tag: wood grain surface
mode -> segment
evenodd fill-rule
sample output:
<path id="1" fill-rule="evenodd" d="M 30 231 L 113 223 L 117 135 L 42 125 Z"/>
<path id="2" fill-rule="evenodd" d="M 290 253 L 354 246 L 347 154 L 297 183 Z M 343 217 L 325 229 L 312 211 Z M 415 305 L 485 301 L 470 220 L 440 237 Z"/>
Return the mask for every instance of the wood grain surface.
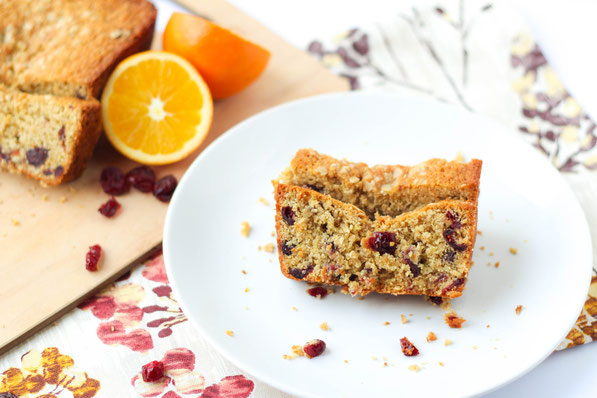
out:
<path id="1" fill-rule="evenodd" d="M 109 198 L 102 191 L 98 182 L 101 169 L 109 165 L 115 165 L 126 171 L 136 165 L 113 150 L 103 136 L 87 169 L 81 178 L 63 186 L 52 188 L 43 188 L 34 181 L 15 175 L 0 172 L 0 354 L 68 311 L 102 287 L 110 283 L 160 247 L 164 220 L 168 205 L 158 201 L 151 194 L 143 194 L 135 190 L 117 198 L 122 205 L 121 212 L 111 220 L 99 215 L 97 208 Z M 347 90 L 348 85 L 346 81 L 332 74 L 307 54 L 292 46 L 260 24 L 223 0 L 184 0 L 178 1 L 189 9 L 262 45 L 271 51 L 272 56 L 266 71 L 253 85 L 234 97 L 216 102 L 213 125 L 206 140 L 195 154 L 176 164 L 155 168 L 158 177 L 173 173 L 179 179 L 202 149 L 218 136 L 240 121 L 258 112 L 284 102 L 320 93 Z M 98 272 L 92 273 L 86 271 L 84 266 L 86 250 L 92 244 L 100 244 L 105 252 Z M 160 32 L 156 32 L 155 48 L 159 48 Z"/>

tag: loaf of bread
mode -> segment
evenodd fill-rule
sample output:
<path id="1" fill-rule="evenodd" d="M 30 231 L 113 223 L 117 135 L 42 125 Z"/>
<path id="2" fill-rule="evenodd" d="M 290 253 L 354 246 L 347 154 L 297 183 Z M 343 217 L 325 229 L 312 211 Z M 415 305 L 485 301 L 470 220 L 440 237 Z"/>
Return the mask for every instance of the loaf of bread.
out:
<path id="1" fill-rule="evenodd" d="M 395 217 L 381 215 L 372 221 L 365 212 L 349 203 L 345 203 L 309 188 L 275 183 L 276 215 L 276 226 L 280 265 L 283 274 L 292 279 L 343 286 L 348 293 L 354 295 L 365 295 L 372 292 L 387 293 L 395 295 L 411 294 L 453 298 L 461 295 L 466 283 L 476 236 L 477 208 L 476 201 L 446 200 L 433 203 Z"/>
<path id="2" fill-rule="evenodd" d="M 328 195 L 343 202 L 352 204 L 365 211 L 371 219 L 376 214 L 391 216 L 396 216 L 404 212 L 411 211 L 431 203 L 447 199 L 477 201 L 479 193 L 479 186 L 482 161 L 475 159 L 467 163 L 453 161 L 449 162 L 443 159 L 432 159 L 411 167 L 398 165 L 378 165 L 369 167 L 366 163 L 355 163 L 344 160 L 339 160 L 311 149 L 300 149 L 292 160 L 289 168 L 284 171 L 279 179 L 283 183 L 307 187 Z"/>
<path id="3" fill-rule="evenodd" d="M 108 77 L 118 63 L 129 55 L 150 48 L 156 15 L 156 8 L 147 0 L 1 0 L 0 5 L 0 83 L 30 93 L 71 96 L 83 99 L 99 98 Z"/>
<path id="4" fill-rule="evenodd" d="M 45 186 L 56 185 L 76 178 L 83 172 L 101 133 L 101 106 L 98 100 L 109 75 L 120 61 L 131 54 L 150 48 L 156 16 L 156 8 L 147 0 L 1 0 L 0 8 L 0 167 L 5 170 L 23 174 L 38 180 Z"/>

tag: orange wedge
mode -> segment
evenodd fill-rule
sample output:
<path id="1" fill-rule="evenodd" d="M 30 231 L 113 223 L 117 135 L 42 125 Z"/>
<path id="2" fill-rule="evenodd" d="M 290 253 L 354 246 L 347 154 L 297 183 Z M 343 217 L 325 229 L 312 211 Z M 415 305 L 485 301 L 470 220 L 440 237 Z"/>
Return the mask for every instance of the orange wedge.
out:
<path id="1" fill-rule="evenodd" d="M 215 100 L 228 97 L 244 89 L 259 77 L 266 67 L 270 57 L 270 52 L 264 48 L 239 36 L 232 32 L 198 16 L 181 13 L 173 13 L 164 31 L 163 38 L 163 50 L 178 54 L 191 62 L 206 81 Z"/>
<path id="2" fill-rule="evenodd" d="M 193 66 L 180 56 L 162 51 L 147 51 L 129 57 L 120 63 L 109 78 L 101 98 L 103 124 L 107 137 L 117 150 L 129 158 L 143 164 L 153 165 L 168 164 L 181 160 L 197 149 L 205 138 L 212 123 L 213 111 L 213 103 L 209 88 Z"/>

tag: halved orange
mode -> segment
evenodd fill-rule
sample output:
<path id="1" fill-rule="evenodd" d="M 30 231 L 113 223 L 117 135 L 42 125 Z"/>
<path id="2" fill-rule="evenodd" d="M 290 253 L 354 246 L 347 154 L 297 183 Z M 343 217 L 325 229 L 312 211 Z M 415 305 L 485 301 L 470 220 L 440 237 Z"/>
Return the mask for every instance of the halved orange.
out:
<path id="1" fill-rule="evenodd" d="M 182 159 L 197 149 L 206 136 L 212 123 L 213 111 L 213 101 L 208 87 L 202 78 L 190 63 L 178 55 L 160 51 L 147 51 L 127 58 L 120 63 L 109 78 L 101 98 L 103 125 L 108 138 L 115 148 L 127 157 L 143 164 L 159 165 L 172 163 Z"/>
<path id="2" fill-rule="evenodd" d="M 239 36 L 232 32 L 198 16 L 175 12 L 170 18 L 163 35 L 163 49 L 181 56 L 190 61 L 204 78 L 210 89 L 214 99 L 221 99 L 232 95 L 242 90 L 258 78 L 266 67 L 270 57 L 270 52 L 264 48 Z"/>

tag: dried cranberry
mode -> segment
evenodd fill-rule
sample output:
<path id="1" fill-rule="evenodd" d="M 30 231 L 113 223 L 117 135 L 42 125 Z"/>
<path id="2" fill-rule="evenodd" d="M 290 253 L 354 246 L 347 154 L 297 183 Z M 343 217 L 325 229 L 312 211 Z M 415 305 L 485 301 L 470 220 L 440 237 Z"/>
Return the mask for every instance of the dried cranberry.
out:
<path id="1" fill-rule="evenodd" d="M 292 249 L 296 247 L 296 245 L 290 244 L 289 245 L 287 241 L 284 241 L 281 246 L 281 250 L 284 255 L 292 255 Z"/>
<path id="2" fill-rule="evenodd" d="M 374 232 L 372 236 L 368 239 L 369 247 L 377 251 L 382 255 L 385 254 L 389 254 L 394 255 L 396 248 L 396 238 L 395 233 L 391 232 Z"/>
<path id="3" fill-rule="evenodd" d="M 63 166 L 57 166 L 54 171 L 54 175 L 55 177 L 59 177 L 63 175 L 64 174 L 64 170 Z"/>
<path id="4" fill-rule="evenodd" d="M 291 207 L 290 206 L 286 206 L 281 209 L 282 219 L 289 225 L 294 225 L 295 221 L 294 218 L 295 214 Z"/>
<path id="5" fill-rule="evenodd" d="M 118 210 L 121 206 L 119 202 L 113 197 L 111 197 L 108 201 L 101 205 L 99 209 L 98 210 L 101 214 L 109 218 L 113 216 Z"/>
<path id="6" fill-rule="evenodd" d="M 312 358 L 316 357 L 320 355 L 325 351 L 326 347 L 326 346 L 325 342 L 319 339 L 315 339 L 308 342 L 303 346 L 303 350 L 307 357 Z"/>
<path id="7" fill-rule="evenodd" d="M 317 286 L 319 287 L 314 287 L 307 290 L 307 293 L 310 295 L 314 297 L 320 298 L 324 298 L 328 293 L 327 289 L 325 287 Z"/>
<path id="8" fill-rule="evenodd" d="M 123 172 L 119 168 L 115 167 L 108 167 L 103 169 L 100 177 L 100 181 L 103 191 L 108 194 L 113 195 L 120 195 L 125 193 L 129 191 L 129 186 L 125 178 Z"/>
<path id="9" fill-rule="evenodd" d="M 449 285 L 442 290 L 442 294 L 445 294 L 450 291 L 454 290 L 464 284 L 467 281 L 463 278 L 459 278 L 457 279 L 456 279 Z"/>
<path id="10" fill-rule="evenodd" d="M 177 179 L 172 175 L 167 175 L 156 182 L 153 192 L 153 195 L 159 200 L 163 202 L 169 202 L 172 196 L 177 185 Z"/>
<path id="11" fill-rule="evenodd" d="M 48 176 L 52 174 L 51 168 L 50 170 L 49 168 L 44 170 L 43 169 L 43 174 L 46 176 Z"/>
<path id="12" fill-rule="evenodd" d="M 101 249 L 100 245 L 96 244 L 96 245 L 89 247 L 89 250 L 86 255 L 86 269 L 89 271 L 97 271 L 98 264 L 101 256 Z"/>
<path id="13" fill-rule="evenodd" d="M 455 229 L 459 229 L 463 226 L 462 225 L 457 216 L 452 213 L 453 212 L 448 211 L 446 214 L 446 216 L 451 222 L 451 228 Z"/>
<path id="14" fill-rule="evenodd" d="M 61 126 L 61 127 L 58 132 L 58 135 L 61 142 L 62 147 L 65 148 L 65 126 Z"/>
<path id="15" fill-rule="evenodd" d="M 302 279 L 313 271 L 314 267 L 311 263 L 306 269 L 293 268 L 289 268 L 289 274 L 298 279 Z"/>
<path id="16" fill-rule="evenodd" d="M 356 274 L 352 274 L 351 276 L 350 274 L 349 281 L 355 281 L 359 278 L 358 277 Z"/>
<path id="17" fill-rule="evenodd" d="M 444 260 L 450 263 L 452 263 L 454 260 L 456 254 L 453 250 L 449 250 L 445 252 L 443 258 L 444 256 Z"/>
<path id="18" fill-rule="evenodd" d="M 429 296 L 428 299 L 430 302 L 436 305 L 441 305 L 443 303 L 443 299 L 444 298 L 440 297 Z"/>
<path id="19" fill-rule="evenodd" d="M 409 255 L 412 251 L 411 248 L 410 248 L 403 252 L 403 260 L 409 267 L 414 278 L 419 276 L 421 271 L 418 265 L 414 263 L 410 260 Z"/>
<path id="20" fill-rule="evenodd" d="M 125 177 L 129 185 L 134 187 L 140 191 L 145 193 L 153 191 L 156 179 L 155 173 L 152 169 L 147 166 L 141 166 L 133 169 L 128 172 Z"/>
<path id="21" fill-rule="evenodd" d="M 443 235 L 444 239 L 448 242 L 449 245 L 457 251 L 462 251 L 466 250 L 467 246 L 466 244 L 460 244 L 456 243 L 454 236 L 455 232 L 453 229 L 449 228 L 443 231 Z"/>
<path id="22" fill-rule="evenodd" d="M 164 374 L 164 362 L 154 360 L 154 361 L 148 363 L 142 366 L 142 377 L 144 382 L 154 382 L 158 381 L 163 378 Z"/>
<path id="23" fill-rule="evenodd" d="M 323 188 L 313 185 L 309 184 L 305 184 L 304 187 L 307 188 L 308 188 L 317 192 L 322 193 L 323 189 Z"/>
<path id="24" fill-rule="evenodd" d="M 419 354 L 419 352 L 417 348 L 405 337 L 404 337 L 400 339 L 400 342 L 402 351 L 405 356 L 415 356 Z"/>
<path id="25" fill-rule="evenodd" d="M 29 163 L 37 168 L 46 162 L 48 155 L 48 149 L 41 147 L 35 147 L 26 151 L 26 157 Z"/>

